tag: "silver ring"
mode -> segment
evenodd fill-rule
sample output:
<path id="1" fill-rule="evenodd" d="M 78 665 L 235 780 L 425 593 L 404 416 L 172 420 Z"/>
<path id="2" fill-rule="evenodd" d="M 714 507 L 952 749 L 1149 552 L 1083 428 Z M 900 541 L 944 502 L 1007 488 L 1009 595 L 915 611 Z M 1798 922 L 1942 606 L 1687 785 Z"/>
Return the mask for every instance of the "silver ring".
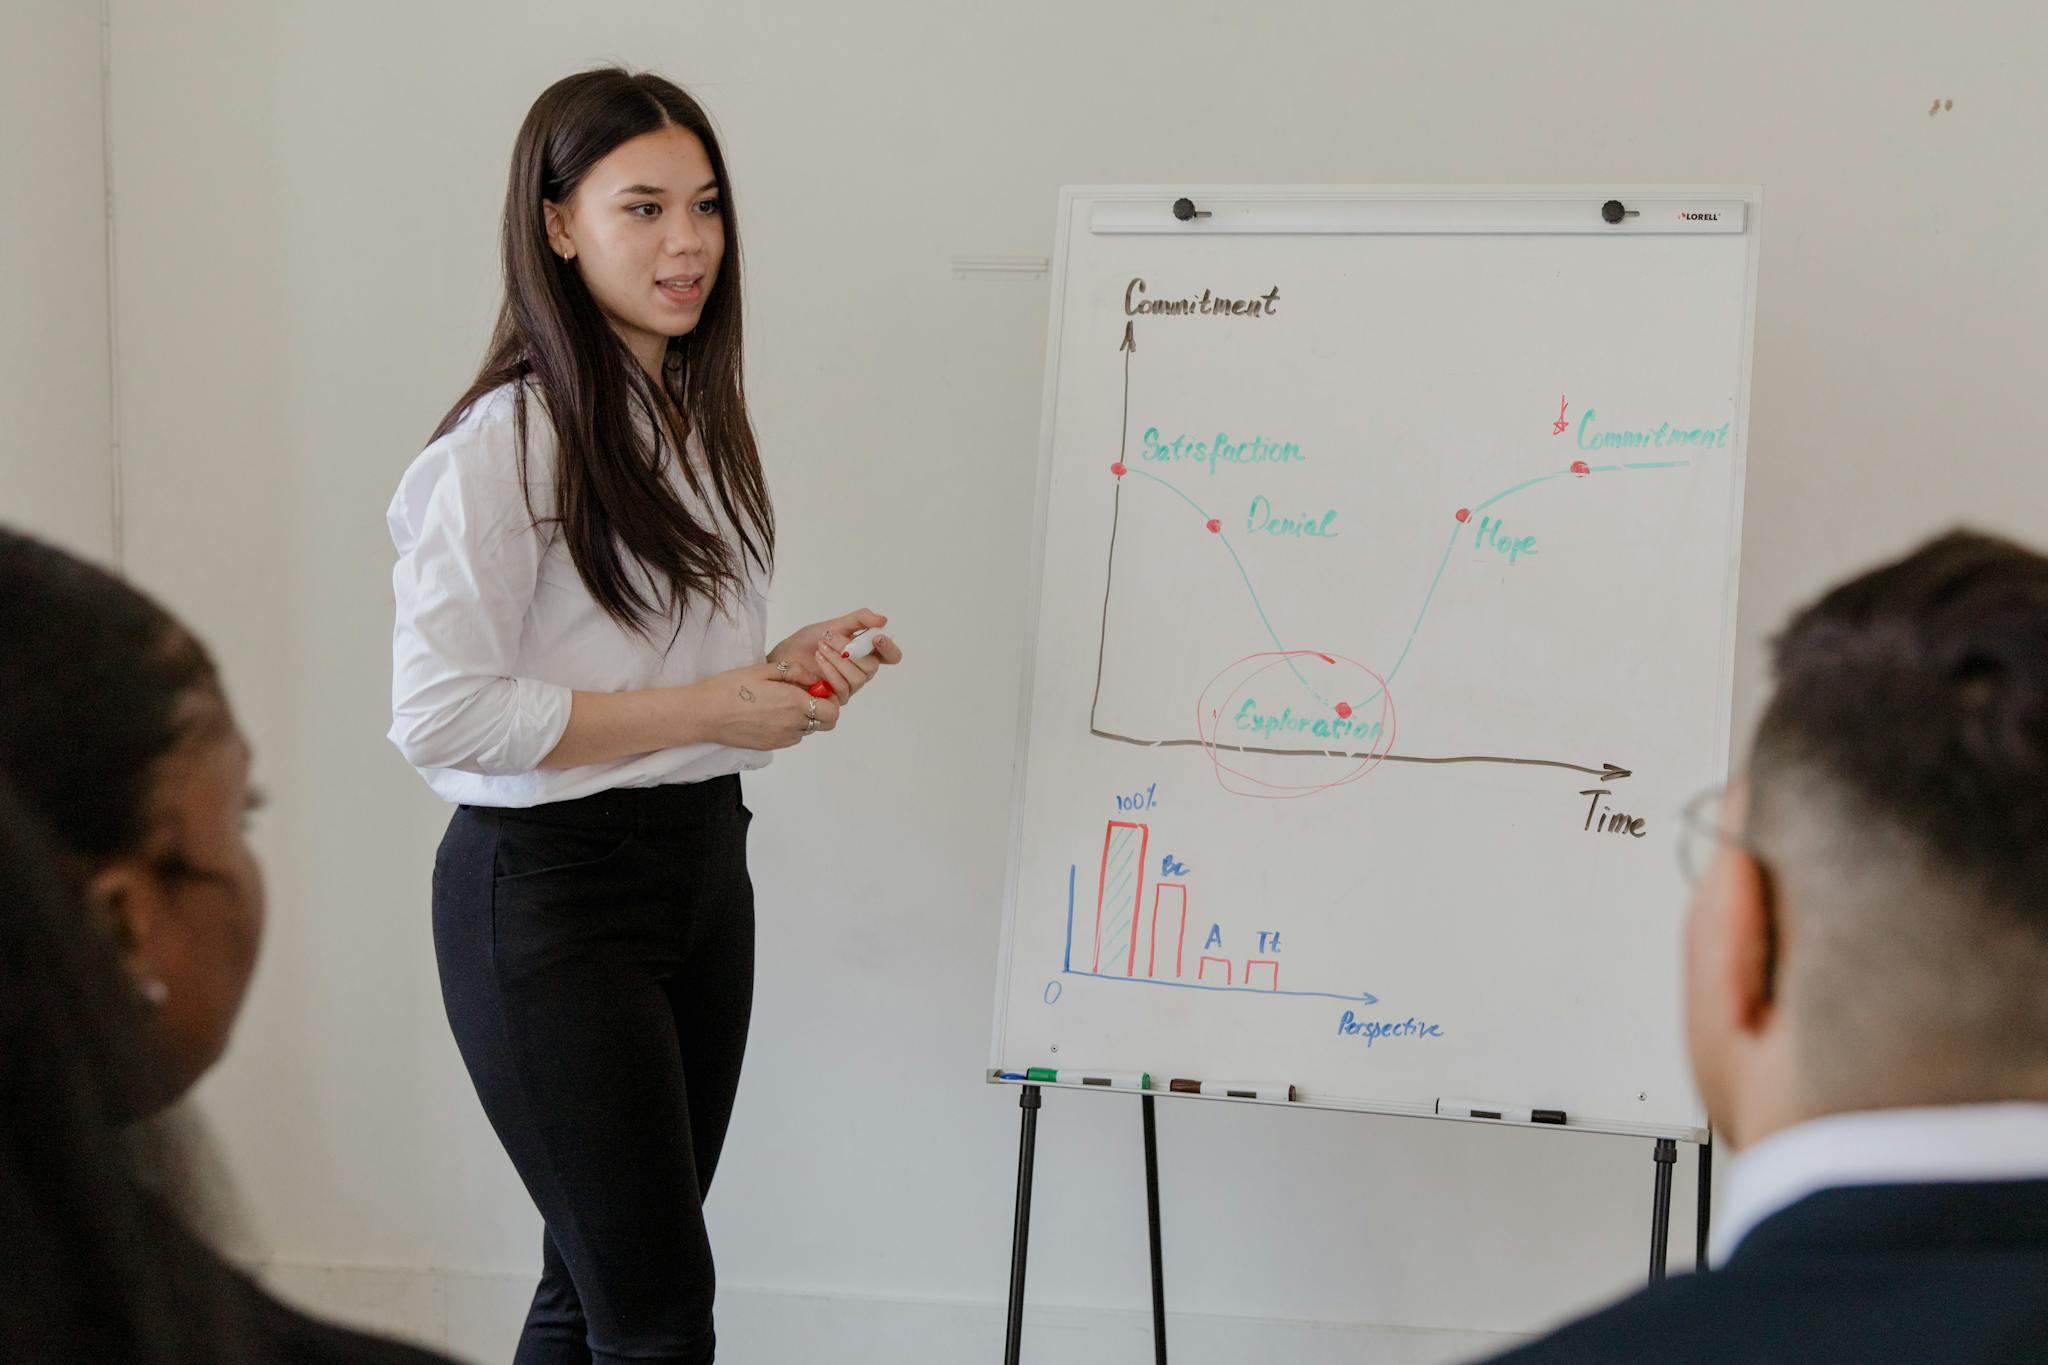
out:
<path id="1" fill-rule="evenodd" d="M 816 717 L 812 716 L 808 721 L 804 729 L 801 733 L 807 735 L 816 731 L 819 727 L 819 723 Z"/>
<path id="2" fill-rule="evenodd" d="M 818 718 L 816 699 L 812 699 L 807 702 L 807 715 L 814 724 Z"/>
<path id="3" fill-rule="evenodd" d="M 787 678 L 790 666 L 787 661 L 775 661 L 774 665 L 780 678 Z"/>

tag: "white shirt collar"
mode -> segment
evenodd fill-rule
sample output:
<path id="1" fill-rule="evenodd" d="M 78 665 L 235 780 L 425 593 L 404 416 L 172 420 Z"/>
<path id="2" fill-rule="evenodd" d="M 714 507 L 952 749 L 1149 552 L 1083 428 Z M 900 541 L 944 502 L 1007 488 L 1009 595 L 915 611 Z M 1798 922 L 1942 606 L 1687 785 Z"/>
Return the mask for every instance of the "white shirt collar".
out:
<path id="1" fill-rule="evenodd" d="M 1756 1143 L 1731 1163 L 1724 1195 L 1709 1239 L 1709 1265 L 1722 1266 L 1749 1232 L 1766 1219 L 1820 1190 L 1847 1186 L 2031 1179 L 2048 1177 L 2048 1103 L 2012 1102 L 1894 1109 L 1832 1115 L 1797 1124 Z"/>

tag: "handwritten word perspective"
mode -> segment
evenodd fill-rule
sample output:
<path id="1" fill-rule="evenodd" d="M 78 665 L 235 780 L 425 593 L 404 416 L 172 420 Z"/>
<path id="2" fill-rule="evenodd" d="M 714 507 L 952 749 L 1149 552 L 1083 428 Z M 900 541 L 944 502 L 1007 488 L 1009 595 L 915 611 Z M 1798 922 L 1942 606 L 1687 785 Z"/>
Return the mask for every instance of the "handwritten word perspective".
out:
<path id="1" fill-rule="evenodd" d="M 1357 1018 L 1353 1011 L 1346 1009 L 1338 1022 L 1337 1031 L 1340 1036 L 1364 1039 L 1366 1047 L 1371 1048 L 1376 1041 L 1402 1038 L 1423 1039 L 1440 1038 L 1444 1035 L 1441 1025 L 1424 1022 L 1413 1017 L 1402 1020 L 1374 1020 Z"/>

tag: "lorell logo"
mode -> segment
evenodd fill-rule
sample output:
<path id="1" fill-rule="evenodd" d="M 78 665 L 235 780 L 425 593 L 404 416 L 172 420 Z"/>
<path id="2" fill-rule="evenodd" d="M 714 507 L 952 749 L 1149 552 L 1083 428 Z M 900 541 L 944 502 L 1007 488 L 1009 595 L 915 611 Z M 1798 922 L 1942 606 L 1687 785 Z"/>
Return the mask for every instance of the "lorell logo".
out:
<path id="1" fill-rule="evenodd" d="M 1720 219 L 1718 213 L 1702 212 L 1687 212 L 1681 211 L 1678 216 L 1685 221 L 1699 221 L 1716 222 Z"/>

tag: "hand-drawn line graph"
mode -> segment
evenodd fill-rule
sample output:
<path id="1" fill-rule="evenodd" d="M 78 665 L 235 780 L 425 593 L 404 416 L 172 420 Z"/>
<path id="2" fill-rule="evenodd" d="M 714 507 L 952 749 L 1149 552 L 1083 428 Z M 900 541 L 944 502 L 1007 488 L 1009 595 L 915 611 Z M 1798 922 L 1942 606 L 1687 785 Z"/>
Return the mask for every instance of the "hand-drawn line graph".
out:
<path id="1" fill-rule="evenodd" d="M 1194 515 L 1189 526 L 1203 528 L 1229 557 L 1274 651 L 1247 658 L 1280 657 L 1309 695 L 1346 721 L 1354 710 L 1384 701 L 1420 634 L 1469 518 L 1519 493 L 1560 479 L 1685 468 L 1693 462 L 1682 459 L 1592 465 L 1583 460 L 1518 482 L 1473 505 L 1458 508 L 1444 550 L 1392 667 L 1360 702 L 1331 702 L 1302 672 L 1296 660 L 1310 657 L 1332 662 L 1335 652 L 1288 647 L 1273 624 L 1247 568 L 1219 519 L 1175 483 L 1155 473 L 1127 467 L 1131 359 L 1136 349 L 1134 323 L 1127 322 L 1120 350 L 1123 358 L 1123 387 L 1118 459 L 1111 467 L 1114 483 L 1096 676 L 1090 709 L 1090 732 L 1095 738 L 1147 748 L 1202 747 L 1222 774 L 1233 772 L 1216 757 L 1220 753 L 1354 760 L 1367 766 L 1342 781 L 1352 780 L 1384 762 L 1431 765 L 1487 764 L 1560 769 L 1588 774 L 1604 783 L 1628 777 L 1632 771 L 1608 761 L 1597 766 L 1558 759 L 1482 754 L 1435 756 L 1396 753 L 1376 748 L 1280 747 L 1228 744 L 1217 740 L 1197 710 L 1198 738 L 1146 739 L 1106 730 L 1098 722 L 1112 599 L 1123 486 L 1133 474 L 1184 502 Z M 1310 795 L 1340 783 L 1307 783 L 1285 789 L 1285 795 Z"/>

